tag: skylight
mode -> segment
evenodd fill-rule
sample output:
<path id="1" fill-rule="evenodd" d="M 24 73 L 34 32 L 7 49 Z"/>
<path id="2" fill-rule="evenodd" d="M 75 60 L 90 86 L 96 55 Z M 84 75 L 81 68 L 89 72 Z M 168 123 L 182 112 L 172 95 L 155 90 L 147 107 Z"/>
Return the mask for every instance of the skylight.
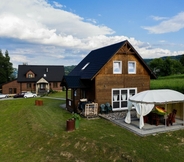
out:
<path id="1" fill-rule="evenodd" d="M 87 64 L 84 65 L 86 66 L 82 66 L 84 67 L 80 70 L 84 70 L 90 63 L 89 61 Z"/>

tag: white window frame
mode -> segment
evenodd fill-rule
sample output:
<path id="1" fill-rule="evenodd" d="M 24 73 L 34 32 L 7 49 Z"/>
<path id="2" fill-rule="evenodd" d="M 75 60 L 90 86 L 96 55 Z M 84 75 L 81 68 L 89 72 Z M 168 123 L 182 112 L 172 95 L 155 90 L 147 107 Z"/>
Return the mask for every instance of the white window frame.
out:
<path id="1" fill-rule="evenodd" d="M 136 62 L 134 61 L 128 61 L 128 74 L 136 74 Z M 132 65 L 133 63 L 133 67 Z"/>
<path id="2" fill-rule="evenodd" d="M 122 61 L 113 61 L 113 74 L 122 74 Z"/>
<path id="3" fill-rule="evenodd" d="M 112 109 L 113 111 L 126 110 L 128 109 L 128 99 L 132 96 L 136 94 L 137 94 L 137 88 L 113 88 L 111 91 L 111 101 Z M 124 94 L 123 96 L 122 92 L 126 92 L 125 96 Z"/>

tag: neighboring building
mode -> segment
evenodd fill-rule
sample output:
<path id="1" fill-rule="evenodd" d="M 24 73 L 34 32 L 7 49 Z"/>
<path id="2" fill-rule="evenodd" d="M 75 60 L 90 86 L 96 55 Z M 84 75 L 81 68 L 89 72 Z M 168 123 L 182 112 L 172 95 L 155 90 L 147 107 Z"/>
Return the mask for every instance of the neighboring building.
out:
<path id="1" fill-rule="evenodd" d="M 60 66 L 42 65 L 19 65 L 18 70 L 18 78 L 15 80 L 7 83 L 2 86 L 2 92 L 5 94 L 13 94 L 18 93 L 24 91 L 30 91 L 38 93 L 36 94 L 41 94 L 46 93 L 51 90 L 58 91 L 62 90 L 61 86 L 60 88 L 60 83 L 64 75 L 64 66 Z"/>
<path id="2" fill-rule="evenodd" d="M 83 98 L 87 98 L 88 100 L 96 102 L 100 105 L 107 102 L 111 104 L 113 111 L 119 110 L 123 110 L 127 109 L 127 102 L 128 98 L 138 92 L 150 89 L 150 79 L 154 79 L 157 77 L 155 75 L 149 68 L 138 53 L 126 39 L 125 41 L 94 50 L 89 53 L 70 73 L 67 77 L 65 75 L 60 85 L 66 86 L 66 106 L 69 111 L 73 111 L 77 112 L 78 102 Z M 69 96 L 68 90 L 71 89 L 71 96 Z"/>

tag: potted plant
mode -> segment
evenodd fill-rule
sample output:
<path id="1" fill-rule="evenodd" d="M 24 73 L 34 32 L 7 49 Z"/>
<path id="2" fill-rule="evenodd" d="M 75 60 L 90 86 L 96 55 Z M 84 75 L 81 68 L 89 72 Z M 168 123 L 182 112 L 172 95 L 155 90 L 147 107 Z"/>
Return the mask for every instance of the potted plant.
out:
<path id="1" fill-rule="evenodd" d="M 80 122 L 79 121 L 81 120 L 81 116 L 79 114 L 75 113 L 73 113 L 72 118 L 75 119 L 75 129 L 78 129 L 79 128 L 79 124 Z"/>
<path id="2" fill-rule="evenodd" d="M 75 120 L 72 118 L 71 118 L 67 120 L 66 123 L 66 130 L 69 131 L 73 131 L 75 128 Z"/>

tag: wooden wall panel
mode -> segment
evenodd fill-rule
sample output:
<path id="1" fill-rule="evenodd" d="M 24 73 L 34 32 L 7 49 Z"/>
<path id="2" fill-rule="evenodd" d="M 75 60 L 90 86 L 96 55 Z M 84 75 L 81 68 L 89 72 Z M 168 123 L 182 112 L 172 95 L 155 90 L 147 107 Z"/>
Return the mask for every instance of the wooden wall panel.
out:
<path id="1" fill-rule="evenodd" d="M 137 92 L 150 89 L 150 80 L 149 76 L 145 75 L 123 75 L 115 74 L 117 75 L 111 74 L 113 75 L 100 75 L 96 76 L 96 99 L 97 99 L 99 104 L 108 102 L 111 103 L 111 90 L 114 88 L 137 88 Z"/>

